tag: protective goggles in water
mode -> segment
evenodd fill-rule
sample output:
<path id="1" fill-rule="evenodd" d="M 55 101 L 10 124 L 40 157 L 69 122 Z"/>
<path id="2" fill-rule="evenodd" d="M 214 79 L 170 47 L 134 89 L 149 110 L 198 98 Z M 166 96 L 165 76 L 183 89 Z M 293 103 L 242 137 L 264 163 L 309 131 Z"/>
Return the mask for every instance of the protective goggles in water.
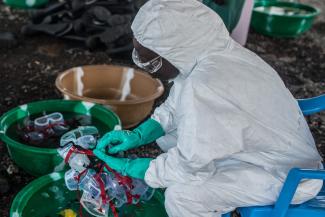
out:
<path id="1" fill-rule="evenodd" d="M 61 113 L 55 112 L 56 113 L 52 113 L 48 115 L 43 116 L 38 118 L 34 120 L 35 125 L 40 127 L 47 126 L 50 124 L 52 124 L 62 122 L 64 121 L 63 116 Z"/>
<path id="2" fill-rule="evenodd" d="M 149 61 L 144 63 L 140 60 L 138 52 L 137 53 L 136 49 L 133 49 L 132 56 L 132 58 L 134 62 L 138 67 L 143 69 L 148 72 L 152 74 L 153 73 L 157 72 L 162 66 L 162 58 L 161 56 L 157 56 L 157 57 Z"/>

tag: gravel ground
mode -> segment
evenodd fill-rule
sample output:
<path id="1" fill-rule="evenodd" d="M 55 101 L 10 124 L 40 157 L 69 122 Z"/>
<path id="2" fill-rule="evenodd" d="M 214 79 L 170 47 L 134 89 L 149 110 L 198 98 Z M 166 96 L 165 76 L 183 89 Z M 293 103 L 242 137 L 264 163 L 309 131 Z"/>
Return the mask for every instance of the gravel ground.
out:
<path id="1" fill-rule="evenodd" d="M 91 52 L 76 43 L 63 41 L 42 35 L 35 37 L 24 37 L 19 34 L 20 27 L 28 20 L 27 13 L 23 11 L 11 10 L 0 3 L 0 31 L 11 31 L 17 33 L 19 43 L 18 47 L 11 49 L 0 48 L 0 85 L 2 89 L 0 93 L 0 114 L 18 105 L 37 100 L 46 99 L 61 98 L 60 93 L 54 88 L 54 81 L 58 73 L 66 69 L 79 65 L 113 63 L 131 64 L 129 53 L 118 56 L 109 56 L 104 52 Z M 293 39 L 276 39 L 260 35 L 251 30 L 246 47 L 258 54 L 267 62 L 277 70 L 287 86 L 296 98 L 302 98 L 315 96 L 325 92 L 324 80 L 325 76 L 325 13 L 322 13 L 317 19 L 312 29 L 300 37 Z M 21 170 L 11 161 L 4 145 L 0 141 L 0 216 L 7 217 L 12 200 L 19 190 L 34 178 Z M 319 151 L 325 156 L 325 116 L 321 114 L 307 118 L 315 138 Z M 157 156 L 161 151 L 154 144 L 135 151 L 139 156 Z M 313 4 L 325 11 L 325 1 L 317 0 L 301 0 L 300 2 Z"/>

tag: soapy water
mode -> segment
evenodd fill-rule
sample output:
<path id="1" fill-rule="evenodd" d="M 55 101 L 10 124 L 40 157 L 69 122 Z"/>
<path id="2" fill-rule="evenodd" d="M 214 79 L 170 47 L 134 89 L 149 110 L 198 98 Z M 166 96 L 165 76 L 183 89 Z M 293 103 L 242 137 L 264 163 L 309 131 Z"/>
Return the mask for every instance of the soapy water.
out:
<path id="1" fill-rule="evenodd" d="M 260 7 L 256 7 L 254 10 L 261 12 L 265 12 L 270 14 L 273 15 L 285 15 L 289 16 L 296 15 L 304 15 L 310 13 L 309 11 L 302 9 L 290 7 L 286 7 L 270 6 L 258 6 Z"/>
<path id="2" fill-rule="evenodd" d="M 45 198 L 49 198 L 50 196 L 47 192 L 44 192 L 40 194 Z"/>
<path id="3" fill-rule="evenodd" d="M 97 127 L 105 132 L 109 130 L 107 126 L 102 121 L 88 115 L 84 115 L 72 112 L 62 112 L 58 113 L 56 112 L 54 113 L 45 113 L 33 115 L 27 117 L 19 120 L 12 124 L 8 129 L 6 133 L 9 137 L 17 141 L 31 146 L 45 148 L 58 148 L 60 143 L 60 139 L 62 135 L 72 129 L 82 126 L 92 125 Z M 56 114 L 57 116 L 54 115 L 54 119 L 58 122 L 49 120 L 51 118 L 44 118 L 44 116 L 53 114 Z M 58 114 L 61 114 L 63 120 L 60 119 Z M 90 137 L 82 139 L 91 139 Z M 35 123 L 35 122 L 36 120 L 39 120 Z"/>
<path id="4" fill-rule="evenodd" d="M 29 196 L 31 197 L 26 202 L 26 206 L 21 214 L 17 213 L 17 217 L 21 216 L 26 217 L 58 217 L 62 215 L 59 215 L 63 210 L 70 209 L 74 211 L 77 215 L 79 217 L 82 211 L 82 217 L 94 217 L 94 215 L 89 214 L 87 210 L 82 206 L 80 212 L 80 201 L 82 196 L 82 192 L 76 191 L 71 191 L 66 188 L 63 178 L 41 187 L 35 194 Z M 141 201 L 137 205 L 133 205 L 135 204 L 125 205 L 118 209 L 118 213 L 120 217 L 125 217 L 130 216 L 134 217 L 147 216 L 164 217 L 168 217 L 164 210 L 163 202 L 158 200 L 158 197 L 153 197 L 149 202 Z M 65 196 L 60 200 L 55 199 L 57 192 L 61 192 L 60 193 Z M 56 186 L 60 189 L 55 193 L 49 189 Z M 109 208 L 108 212 L 108 216 L 112 216 L 111 210 Z"/>
<path id="5" fill-rule="evenodd" d="M 45 199 L 47 195 L 48 196 L 53 195 L 55 200 L 61 203 L 65 201 L 65 199 L 63 191 L 61 191 L 59 187 L 55 185 L 54 185 L 50 187 L 49 188 L 49 193 L 45 192 L 42 193 L 42 195 Z M 48 197 L 47 198 L 50 198 Z"/>
<path id="6" fill-rule="evenodd" d="M 55 193 L 59 192 L 59 187 L 57 186 L 52 186 L 48 189 L 52 192 Z"/>

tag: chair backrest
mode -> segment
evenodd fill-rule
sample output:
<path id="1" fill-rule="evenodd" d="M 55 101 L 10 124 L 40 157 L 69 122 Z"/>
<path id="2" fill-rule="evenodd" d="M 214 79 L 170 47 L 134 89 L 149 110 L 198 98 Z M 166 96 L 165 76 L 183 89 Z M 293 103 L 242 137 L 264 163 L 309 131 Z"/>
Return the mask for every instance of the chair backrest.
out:
<path id="1" fill-rule="evenodd" d="M 269 217 L 285 217 L 287 213 L 289 207 L 299 184 L 302 179 L 320 179 L 325 180 L 325 170 L 311 170 L 294 168 L 290 170 L 282 189 Z M 315 113 L 320 112 L 325 110 L 325 94 L 320 96 L 312 98 L 305 99 L 301 99 L 297 100 L 301 110 L 304 115 L 310 115 Z M 312 201 L 314 203 L 310 204 L 314 207 L 320 207 L 325 208 L 325 202 L 323 202 L 325 198 L 325 192 L 321 192 L 319 198 L 315 198 L 307 203 L 303 204 L 308 206 L 308 203 Z M 254 216 L 251 211 L 255 209 L 255 207 L 245 207 L 239 209 L 241 214 L 245 216 Z M 258 211 L 262 214 L 264 212 Z"/>
<path id="2" fill-rule="evenodd" d="M 310 170 L 294 168 L 295 169 L 291 169 L 289 173 L 282 189 L 279 197 L 277 201 L 270 217 L 285 217 L 287 211 L 298 186 L 302 178 L 303 179 L 320 179 L 325 180 L 325 170 Z M 304 115 L 309 115 L 317 113 L 325 110 L 325 94 L 317 97 L 310 98 L 304 99 L 298 99 L 298 103 Z"/>
<path id="3" fill-rule="evenodd" d="M 309 115 L 317 113 L 325 110 L 325 94 L 317 97 L 303 99 L 299 99 L 297 100 L 300 107 L 304 115 Z"/>
<path id="4" fill-rule="evenodd" d="M 313 170 L 303 169 L 293 168 L 295 169 L 291 169 L 289 173 L 282 189 L 279 197 L 277 201 L 270 217 L 285 217 L 287 211 L 289 207 L 293 197 L 299 184 L 302 179 L 320 179 L 325 180 L 325 170 Z"/>

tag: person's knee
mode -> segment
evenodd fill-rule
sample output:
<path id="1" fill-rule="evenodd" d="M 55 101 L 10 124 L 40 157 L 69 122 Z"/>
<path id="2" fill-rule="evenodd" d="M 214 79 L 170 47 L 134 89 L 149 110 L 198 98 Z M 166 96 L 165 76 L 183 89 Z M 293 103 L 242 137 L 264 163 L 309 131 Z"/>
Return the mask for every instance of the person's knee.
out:
<path id="1" fill-rule="evenodd" d="M 200 191 L 200 186 L 180 185 L 174 185 L 166 189 L 165 194 L 165 207 L 169 217 L 181 217 L 185 216 L 187 217 L 210 216 L 209 211 L 203 203 L 202 196 L 203 196 Z M 218 216 L 217 214 L 212 216 Z"/>

